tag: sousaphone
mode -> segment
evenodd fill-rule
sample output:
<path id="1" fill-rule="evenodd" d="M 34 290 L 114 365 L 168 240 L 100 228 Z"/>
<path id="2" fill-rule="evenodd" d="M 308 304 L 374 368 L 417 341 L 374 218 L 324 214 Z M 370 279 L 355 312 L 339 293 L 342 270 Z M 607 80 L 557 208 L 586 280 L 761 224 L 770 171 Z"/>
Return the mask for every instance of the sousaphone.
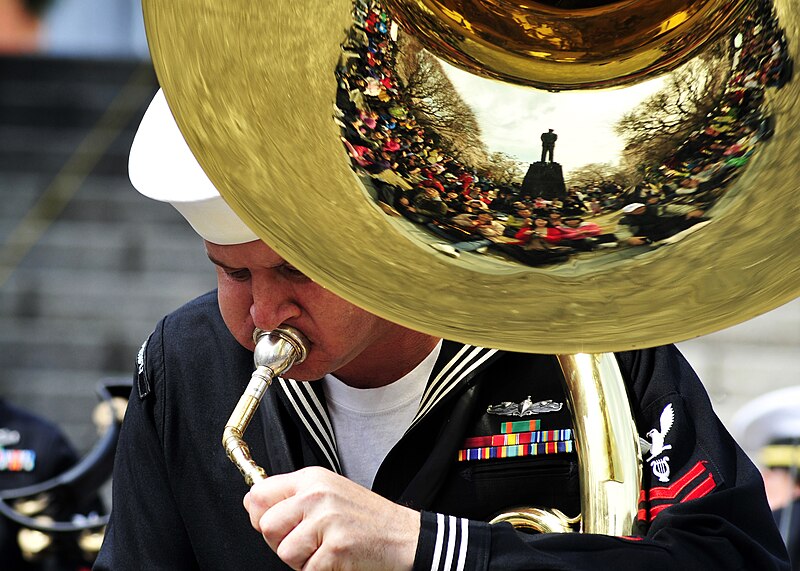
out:
<path id="1" fill-rule="evenodd" d="M 638 445 L 622 380 L 611 352 L 680 341 L 731 326 L 796 298 L 800 281 L 798 206 L 798 83 L 791 70 L 797 56 L 797 16 L 788 0 L 521 2 L 468 0 L 348 1 L 143 0 L 147 36 L 158 77 L 177 122 L 194 154 L 227 203 L 266 243 L 315 281 L 371 312 L 420 331 L 473 344 L 509 350 L 560 354 L 577 436 L 583 499 L 581 520 L 533 526 L 545 531 L 573 529 L 622 535 L 629 533 L 636 513 L 641 472 Z M 427 171 L 445 164 L 490 188 L 542 191 L 542 176 L 525 183 L 530 171 L 561 170 L 552 200 L 564 199 L 563 176 L 593 165 L 617 183 L 599 220 L 609 234 L 617 231 L 621 205 L 659 196 L 662 207 L 701 212 L 702 222 L 653 242 L 575 253 L 556 263 L 539 263 L 517 250 L 497 247 L 451 259 L 430 246 L 442 240 L 423 219 L 394 215 L 402 197 L 420 180 L 385 145 L 390 133 L 374 138 L 372 110 L 382 127 L 417 129 L 412 151 L 423 157 Z M 277 339 L 279 359 L 251 388 L 226 429 L 226 446 L 251 478 L 261 478 L 240 437 L 275 367 L 281 371 L 299 356 Z M 540 133 L 555 127 L 557 168 L 538 159 Z M 643 120 L 653 115 L 662 121 L 654 126 Z"/>

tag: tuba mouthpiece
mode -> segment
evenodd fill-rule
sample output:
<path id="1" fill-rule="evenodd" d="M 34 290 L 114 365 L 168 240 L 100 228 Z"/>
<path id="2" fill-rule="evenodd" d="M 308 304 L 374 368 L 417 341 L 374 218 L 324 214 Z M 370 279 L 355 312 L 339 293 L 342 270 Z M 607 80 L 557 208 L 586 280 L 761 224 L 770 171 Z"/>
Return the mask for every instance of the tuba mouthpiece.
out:
<path id="1" fill-rule="evenodd" d="M 253 333 L 253 339 L 256 345 L 254 352 L 254 363 L 256 367 L 265 366 L 272 370 L 274 378 L 279 376 L 293 365 L 303 362 L 307 355 L 308 340 L 299 330 L 288 326 L 283 326 L 270 331 L 266 331 L 256 328 Z"/>

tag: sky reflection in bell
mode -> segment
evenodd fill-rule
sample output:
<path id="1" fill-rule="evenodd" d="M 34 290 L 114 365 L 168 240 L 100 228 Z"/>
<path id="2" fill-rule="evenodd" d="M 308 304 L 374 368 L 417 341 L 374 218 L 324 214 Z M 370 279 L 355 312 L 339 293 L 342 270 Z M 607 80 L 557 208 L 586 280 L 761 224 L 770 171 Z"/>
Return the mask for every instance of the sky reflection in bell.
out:
<path id="1" fill-rule="evenodd" d="M 484 140 L 491 151 L 505 153 L 519 160 L 525 170 L 529 163 L 539 160 L 541 149 L 540 134 L 552 128 L 558 136 L 555 151 L 555 160 L 562 164 L 565 173 L 591 163 L 618 163 L 623 147 L 623 140 L 614 133 L 614 124 L 627 112 L 664 86 L 664 75 L 635 85 L 615 89 L 551 93 L 482 78 L 454 67 L 440 60 L 445 71 L 463 98 L 474 111 L 482 131 Z"/>

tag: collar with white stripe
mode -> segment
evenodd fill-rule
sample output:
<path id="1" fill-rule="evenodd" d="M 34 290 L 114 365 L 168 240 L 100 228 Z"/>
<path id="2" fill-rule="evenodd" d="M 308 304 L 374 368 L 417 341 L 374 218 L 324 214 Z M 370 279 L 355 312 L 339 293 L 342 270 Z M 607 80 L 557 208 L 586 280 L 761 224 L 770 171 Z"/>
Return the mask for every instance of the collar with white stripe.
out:
<path id="1" fill-rule="evenodd" d="M 490 363 L 498 353 L 498 350 L 465 345 L 445 340 L 440 355 L 433 369 L 422 397 L 418 411 L 407 431 L 412 429 L 458 386 L 466 383 L 476 374 Z M 327 462 L 329 468 L 338 474 L 342 473 L 332 426 L 324 404 L 324 397 L 321 391 L 315 391 L 313 386 L 317 381 L 304 382 L 280 378 L 278 384 L 287 402 L 299 419 L 312 444 Z"/>

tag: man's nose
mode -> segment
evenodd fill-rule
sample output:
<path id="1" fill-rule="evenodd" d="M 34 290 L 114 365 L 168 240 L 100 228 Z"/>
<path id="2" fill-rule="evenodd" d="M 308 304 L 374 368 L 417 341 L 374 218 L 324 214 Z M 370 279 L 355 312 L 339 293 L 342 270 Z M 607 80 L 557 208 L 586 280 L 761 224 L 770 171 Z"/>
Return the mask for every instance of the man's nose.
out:
<path id="1" fill-rule="evenodd" d="M 254 326 L 266 331 L 269 331 L 301 315 L 301 309 L 294 297 L 293 287 L 279 276 L 259 276 L 252 279 L 252 303 L 250 307 L 250 313 Z"/>

